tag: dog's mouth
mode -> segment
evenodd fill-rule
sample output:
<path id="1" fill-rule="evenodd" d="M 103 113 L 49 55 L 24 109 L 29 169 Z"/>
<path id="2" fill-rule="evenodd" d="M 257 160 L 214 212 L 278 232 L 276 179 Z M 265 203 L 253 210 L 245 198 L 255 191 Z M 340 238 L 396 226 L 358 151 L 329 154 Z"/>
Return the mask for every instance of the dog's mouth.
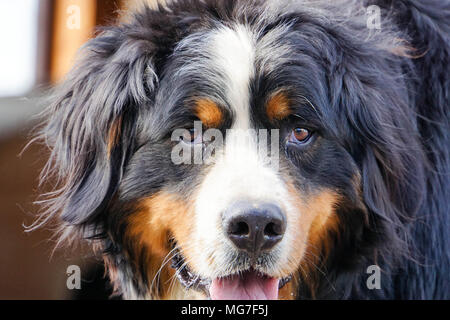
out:
<path id="1" fill-rule="evenodd" d="M 280 279 L 269 277 L 254 270 L 250 269 L 241 273 L 222 278 L 218 278 L 213 280 L 209 289 L 209 293 L 212 300 L 274 300 L 278 299 L 278 294 Z"/>
<path id="2" fill-rule="evenodd" d="M 172 259 L 172 266 L 176 271 L 176 275 L 181 284 L 188 289 L 192 289 L 201 291 L 212 300 L 274 300 L 278 299 L 278 291 L 282 288 L 291 280 L 291 276 L 280 278 L 271 277 L 252 268 L 237 273 L 214 279 L 204 279 L 192 272 L 179 250 L 174 250 L 176 251 Z"/>

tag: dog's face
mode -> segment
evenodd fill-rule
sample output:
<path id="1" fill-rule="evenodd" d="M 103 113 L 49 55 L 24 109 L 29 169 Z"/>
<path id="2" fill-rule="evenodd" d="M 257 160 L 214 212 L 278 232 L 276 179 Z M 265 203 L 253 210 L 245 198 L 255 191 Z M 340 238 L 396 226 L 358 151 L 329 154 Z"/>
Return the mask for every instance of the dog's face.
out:
<path id="1" fill-rule="evenodd" d="M 67 81 L 54 110 L 54 120 L 45 130 L 53 134 L 54 158 L 62 168 L 60 176 L 69 177 L 59 198 L 52 204 L 57 208 L 64 201 L 62 216 L 67 225 L 75 226 L 87 236 L 100 237 L 112 279 L 127 297 L 173 298 L 187 296 L 193 292 L 216 299 L 271 299 L 296 297 L 298 279 L 312 277 L 334 249 L 343 229 L 352 227 L 357 239 L 367 241 L 368 213 L 367 198 L 371 198 L 370 191 L 363 195 L 363 183 L 381 186 L 381 178 L 367 175 L 363 163 L 366 159 L 374 167 L 384 155 L 362 147 L 369 139 L 392 139 L 384 134 L 384 124 L 396 122 L 380 112 L 377 104 L 384 105 L 374 77 L 359 70 L 360 60 L 382 66 L 382 59 L 350 47 L 359 44 L 313 21 L 283 18 L 252 23 L 238 19 L 224 23 L 203 20 L 199 13 L 186 13 L 182 34 L 171 19 L 181 20 L 167 12 L 148 11 L 131 24 L 108 32 L 93 41 L 86 50 L 89 54 Z M 348 45 L 346 57 L 342 48 L 336 45 L 336 37 Z M 386 100 L 396 97 L 396 92 L 384 92 Z M 362 121 L 371 121 L 369 128 L 362 128 Z M 354 240 L 346 235 L 342 242 Z M 357 132 L 368 134 L 362 139 Z"/>
<path id="2" fill-rule="evenodd" d="M 319 109 L 307 98 L 311 96 L 291 62 L 295 47 L 286 30 L 275 28 L 260 37 L 248 27 L 237 25 L 199 33 L 184 39 L 178 44 L 167 66 L 166 74 L 160 81 L 160 86 L 151 113 L 145 118 L 149 125 L 143 132 L 147 140 L 132 157 L 119 194 L 127 195 L 141 192 L 143 196 L 140 212 L 129 217 L 132 241 L 147 241 L 153 243 L 156 233 L 162 240 L 161 252 L 167 256 L 169 239 L 175 244 L 177 253 L 191 273 L 184 281 L 189 282 L 196 276 L 201 283 L 212 283 L 210 293 L 222 298 L 234 295 L 250 298 L 277 297 L 279 281 L 285 282 L 298 270 L 308 248 L 311 260 L 318 253 L 328 229 L 336 228 L 337 218 L 334 211 L 345 188 L 354 193 L 353 184 L 357 185 L 358 175 L 352 158 L 321 124 Z M 235 286 L 239 281 L 234 279 L 237 274 L 244 274 L 241 291 L 227 292 L 227 284 Z M 148 193 L 153 187 L 154 173 L 160 171 L 161 181 L 157 191 Z M 178 156 L 178 148 L 189 155 L 184 163 L 175 162 L 172 155 Z M 302 68 L 299 72 L 310 78 L 315 71 Z M 267 147 L 272 154 L 268 163 L 262 147 Z M 198 160 L 194 156 L 196 151 L 202 155 Z M 207 152 L 209 147 L 214 147 L 214 152 Z M 175 132 L 181 128 L 179 139 Z M 214 140 L 206 136 L 212 132 Z M 250 129 L 257 130 L 252 137 Z M 266 133 L 266 142 L 261 136 Z"/>

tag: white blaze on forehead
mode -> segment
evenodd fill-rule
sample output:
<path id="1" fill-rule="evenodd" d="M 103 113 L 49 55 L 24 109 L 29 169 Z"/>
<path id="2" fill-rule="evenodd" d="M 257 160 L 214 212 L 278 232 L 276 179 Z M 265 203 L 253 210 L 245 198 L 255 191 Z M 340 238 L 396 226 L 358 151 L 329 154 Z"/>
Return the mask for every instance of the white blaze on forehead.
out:
<path id="1" fill-rule="evenodd" d="M 261 47 L 257 49 L 256 36 L 247 26 L 237 25 L 232 28 L 224 27 L 208 35 L 209 51 L 214 66 L 221 73 L 217 75 L 223 82 L 223 89 L 227 102 L 233 112 L 233 123 L 230 129 L 226 132 L 224 148 L 216 151 L 215 161 L 211 166 L 199 188 L 195 203 L 197 232 L 193 233 L 197 243 L 196 249 L 202 263 L 196 266 L 196 271 L 204 276 L 219 276 L 229 264 L 229 254 L 233 247 L 222 228 L 222 214 L 234 201 L 245 200 L 257 203 L 270 202 L 279 205 L 285 213 L 289 224 L 289 214 L 294 209 L 289 206 L 287 186 L 281 178 L 278 171 L 266 163 L 267 158 L 260 156 L 258 148 L 257 131 L 247 131 L 252 128 L 250 113 L 250 84 L 255 74 L 255 62 L 258 51 L 266 54 L 274 39 L 267 39 L 260 43 Z M 291 237 L 288 230 L 278 247 L 285 247 Z M 281 263 L 286 261 L 287 257 L 286 253 L 278 258 Z M 211 258 L 213 259 L 215 266 L 211 265 Z"/>
<path id="2" fill-rule="evenodd" d="M 206 203 L 214 198 L 215 211 L 225 209 L 218 207 L 228 206 L 230 201 L 244 198 L 269 201 L 279 199 L 280 194 L 286 191 L 282 183 L 278 172 L 267 164 L 267 158 L 259 154 L 257 135 L 258 131 L 252 129 L 250 103 L 250 83 L 256 74 L 255 65 L 260 45 L 266 51 L 273 39 L 261 39 L 257 42 L 258 35 L 247 26 L 238 24 L 232 27 L 222 27 L 208 36 L 211 56 L 211 60 L 221 73 L 217 76 L 224 78 L 224 92 L 228 103 L 233 112 L 233 122 L 231 128 L 226 133 L 224 149 L 216 156 L 216 161 L 203 184 L 201 196 L 212 193 L 204 199 Z"/>
<path id="3" fill-rule="evenodd" d="M 245 26 L 241 25 L 237 25 L 232 29 L 224 26 L 212 35 L 211 48 L 212 60 L 225 78 L 225 91 L 228 102 L 234 113 L 235 118 L 233 127 L 242 129 L 250 127 L 250 81 L 255 73 L 255 43 L 254 34 Z"/>

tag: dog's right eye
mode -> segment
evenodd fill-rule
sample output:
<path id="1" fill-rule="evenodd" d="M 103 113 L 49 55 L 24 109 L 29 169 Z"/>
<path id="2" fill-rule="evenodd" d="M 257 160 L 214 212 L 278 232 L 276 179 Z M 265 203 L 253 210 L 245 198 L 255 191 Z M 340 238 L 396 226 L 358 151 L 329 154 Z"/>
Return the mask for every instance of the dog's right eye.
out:
<path id="1" fill-rule="evenodd" d="M 185 131 L 182 137 L 182 141 L 185 143 L 190 144 L 200 144 L 203 142 L 201 133 L 197 130 L 193 128 L 190 129 Z"/>

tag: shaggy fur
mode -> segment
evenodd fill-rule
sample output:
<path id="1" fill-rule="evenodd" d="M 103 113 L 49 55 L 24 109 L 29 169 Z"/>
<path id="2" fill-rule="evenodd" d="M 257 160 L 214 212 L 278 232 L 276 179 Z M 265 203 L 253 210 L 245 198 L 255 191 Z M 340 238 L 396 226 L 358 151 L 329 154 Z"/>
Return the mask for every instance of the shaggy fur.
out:
<path id="1" fill-rule="evenodd" d="M 170 161 L 170 134 L 176 128 L 185 126 L 193 120 L 181 106 L 194 96 L 209 94 L 220 105 L 228 105 L 220 74 L 201 44 L 208 42 L 210 31 L 239 24 L 253 31 L 258 40 L 266 39 L 270 50 L 259 49 L 257 68 L 250 85 L 250 106 L 264 105 L 267 93 L 286 88 L 296 114 L 318 133 L 313 149 L 282 149 L 282 172 L 288 172 L 298 193 L 324 188 L 336 192 L 341 200 L 333 206 L 339 222 L 335 228 L 325 231 L 312 267 L 297 271 L 292 281 L 297 299 L 450 299 L 450 181 L 450 90 L 450 5 L 448 1 L 383 0 L 371 1 L 301 1 L 271 2 L 227 0 L 179 0 L 154 10 L 147 8 L 133 15 L 127 23 L 110 27 L 86 44 L 76 65 L 64 82 L 54 90 L 42 135 L 51 150 L 51 157 L 43 173 L 44 180 L 55 174 L 59 188 L 46 196 L 45 209 L 35 227 L 57 218 L 63 239 L 87 239 L 102 252 L 116 290 L 126 298 L 153 298 L 176 297 L 167 294 L 164 281 L 155 280 L 155 269 L 170 267 L 166 260 L 160 261 L 151 244 L 142 240 L 144 231 L 132 229 L 143 210 L 143 200 L 154 199 L 163 189 L 191 200 L 195 189 L 202 181 L 202 167 L 176 166 Z M 365 8 L 373 3 L 381 7 L 381 30 L 367 29 Z M 368 290 L 366 267 L 378 264 L 382 271 L 381 290 Z M 252 118 L 255 127 L 266 128 L 271 126 L 260 111 L 254 111 Z M 168 253 L 177 236 L 170 234 L 161 238 Z M 223 128 L 229 127 L 233 121 L 233 112 L 224 117 Z M 171 278 L 172 271 L 163 269 L 159 276 Z M 283 133 L 287 125 L 276 124 Z"/>

